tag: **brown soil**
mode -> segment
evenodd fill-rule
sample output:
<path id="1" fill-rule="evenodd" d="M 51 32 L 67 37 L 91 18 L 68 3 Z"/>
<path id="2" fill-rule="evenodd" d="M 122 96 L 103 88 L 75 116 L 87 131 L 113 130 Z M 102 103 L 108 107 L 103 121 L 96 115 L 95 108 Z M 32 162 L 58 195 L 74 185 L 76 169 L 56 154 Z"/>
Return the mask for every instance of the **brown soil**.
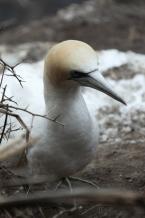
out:
<path id="1" fill-rule="evenodd" d="M 145 144 L 145 138 L 140 139 L 133 142 L 132 141 L 134 134 L 130 133 L 131 140 L 124 140 L 120 143 L 101 143 L 97 148 L 97 155 L 95 160 L 89 165 L 85 171 L 78 175 L 97 184 L 98 188 L 114 188 L 130 190 L 137 191 L 144 191 L 145 183 L 145 166 L 144 162 Z M 70 217 L 77 218 L 75 217 L 98 218 L 113 218 L 111 217 L 120 218 L 127 218 L 132 217 L 136 218 L 140 217 L 140 218 L 144 217 L 144 212 L 139 208 L 129 208 L 119 207 L 103 206 L 99 205 L 94 208 L 90 210 L 91 206 L 85 206 L 81 209 L 73 213 L 67 213 L 61 217 Z M 9 217 L 24 217 L 22 218 L 30 217 L 34 217 L 36 213 L 38 218 L 43 216 L 49 218 L 53 217 L 53 215 L 58 213 L 62 208 L 53 208 L 48 206 L 43 207 L 37 206 L 39 207 L 28 207 L 24 209 L 20 208 L 14 209 L 1 210 L 0 217 L 8 218 Z M 9 188 L 0 192 L 4 194 L 6 190 L 9 196 L 15 196 L 20 193 L 25 193 L 27 186 L 13 189 Z M 3 168 L 1 168 L 0 173 L 3 179 L 4 184 L 4 178 L 12 178 L 10 175 L 5 172 Z M 81 186 L 84 184 L 78 183 L 72 183 L 74 187 Z M 44 186 L 39 186 L 36 190 L 44 190 Z M 136 132 L 135 137 L 136 139 Z"/>

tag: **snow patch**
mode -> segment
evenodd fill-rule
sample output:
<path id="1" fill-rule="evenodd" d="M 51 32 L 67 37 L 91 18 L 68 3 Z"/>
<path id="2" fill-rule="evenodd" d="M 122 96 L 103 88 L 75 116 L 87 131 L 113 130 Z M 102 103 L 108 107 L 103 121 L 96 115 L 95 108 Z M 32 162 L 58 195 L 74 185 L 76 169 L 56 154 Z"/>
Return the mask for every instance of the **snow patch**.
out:
<path id="1" fill-rule="evenodd" d="M 122 52 L 115 50 L 109 50 L 97 52 L 99 61 L 99 70 L 103 72 L 114 67 L 118 67 L 128 63 L 132 70 L 135 70 L 136 74 L 130 79 L 125 79 L 118 80 L 108 79 L 108 81 L 113 88 L 113 90 L 125 100 L 127 104 L 127 107 L 117 102 L 106 95 L 95 90 L 87 88 L 83 88 L 83 94 L 89 110 L 94 114 L 100 125 L 101 132 L 101 136 L 100 140 L 103 142 L 110 141 L 121 140 L 123 134 L 126 134 L 132 131 L 138 131 L 142 134 L 144 134 L 145 130 L 144 124 L 145 116 L 145 55 L 138 54 L 131 52 Z M 38 62 L 29 64 L 25 63 L 18 65 L 15 71 L 24 79 L 23 89 L 15 78 L 9 76 L 5 76 L 3 86 L 7 83 L 7 96 L 14 96 L 14 100 L 18 103 L 19 107 L 25 108 L 26 107 L 31 111 L 35 113 L 44 114 L 44 109 L 45 107 L 43 93 L 43 61 Z M 30 126 L 32 117 L 26 113 L 19 111 L 18 113 L 22 116 L 25 122 Z M 16 64 L 16 57 L 10 62 Z M 7 56 L 7 60 L 11 57 L 9 56 L 11 55 Z"/>

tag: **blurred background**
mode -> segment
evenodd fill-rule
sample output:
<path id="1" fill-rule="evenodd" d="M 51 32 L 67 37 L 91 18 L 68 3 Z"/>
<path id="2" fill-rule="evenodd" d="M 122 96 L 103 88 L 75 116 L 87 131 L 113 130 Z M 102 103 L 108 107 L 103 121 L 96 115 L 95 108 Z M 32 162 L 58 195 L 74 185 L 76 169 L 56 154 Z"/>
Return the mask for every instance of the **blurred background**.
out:
<path id="1" fill-rule="evenodd" d="M 27 0 L 0 0 L 0 44 L 17 44 L 36 41 L 43 42 L 54 42 L 72 38 L 82 40 L 87 42 L 97 49 L 101 49 L 116 48 L 124 51 L 129 50 L 142 53 L 145 51 L 145 28 L 143 28 L 145 21 L 145 15 L 144 11 L 145 5 L 145 0 L 78 0 Z"/>

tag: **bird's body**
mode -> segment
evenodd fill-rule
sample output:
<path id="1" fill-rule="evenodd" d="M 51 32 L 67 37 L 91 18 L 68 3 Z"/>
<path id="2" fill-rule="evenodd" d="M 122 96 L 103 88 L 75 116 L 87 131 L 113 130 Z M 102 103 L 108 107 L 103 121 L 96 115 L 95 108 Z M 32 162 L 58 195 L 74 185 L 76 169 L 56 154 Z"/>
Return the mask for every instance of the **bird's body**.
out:
<path id="1" fill-rule="evenodd" d="M 97 70 L 98 65 L 97 62 L 97 57 L 95 51 L 88 45 L 82 42 L 73 40 L 69 40 L 58 44 L 51 49 L 48 53 L 45 60 L 44 75 L 44 92 L 46 108 L 46 113 L 50 118 L 55 119 L 61 124 L 53 122 L 46 119 L 42 119 L 37 128 L 38 131 L 41 136 L 41 140 L 36 144 L 30 148 L 27 155 L 29 166 L 34 175 L 48 175 L 49 179 L 59 178 L 72 175 L 85 167 L 93 158 L 96 152 L 96 147 L 99 140 L 99 132 L 97 120 L 94 120 L 89 112 L 81 92 L 81 86 L 89 86 L 100 90 L 122 102 L 124 101 L 114 93 L 106 84 L 100 75 Z M 99 75 L 95 79 L 95 73 Z"/>
<path id="2" fill-rule="evenodd" d="M 41 144 L 40 146 L 40 142 L 31 149 L 29 153 L 29 163 L 31 163 L 31 168 L 34 169 L 34 173 L 49 175 L 49 177 L 63 177 L 74 174 L 76 172 L 82 169 L 92 160 L 96 152 L 96 147 L 98 140 L 98 132 L 96 123 L 92 120 L 89 113 L 81 93 L 81 90 L 77 90 L 75 93 L 74 90 L 70 90 L 70 92 L 66 92 L 65 95 L 58 97 L 60 98 L 55 100 L 54 109 L 52 104 L 52 111 L 51 116 L 47 109 L 49 117 L 54 118 L 58 116 L 57 120 L 60 124 L 46 120 L 41 121 L 39 133 L 42 132 Z"/>

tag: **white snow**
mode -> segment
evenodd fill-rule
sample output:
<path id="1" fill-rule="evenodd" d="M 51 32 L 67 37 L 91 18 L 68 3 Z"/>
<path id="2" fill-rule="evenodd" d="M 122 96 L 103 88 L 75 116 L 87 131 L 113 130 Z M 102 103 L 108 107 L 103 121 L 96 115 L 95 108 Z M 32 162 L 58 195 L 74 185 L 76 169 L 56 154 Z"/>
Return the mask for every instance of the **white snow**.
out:
<path id="1" fill-rule="evenodd" d="M 126 100 L 127 106 L 122 105 L 104 94 L 92 89 L 85 88 L 83 93 L 89 109 L 97 118 L 100 124 L 101 132 L 101 141 L 112 140 L 116 139 L 121 138 L 120 134 L 124 131 L 124 133 L 131 132 L 133 127 L 142 129 L 142 133 L 145 129 L 144 125 L 145 115 L 145 55 L 138 54 L 131 52 L 122 52 L 115 50 L 106 50 L 98 52 L 98 60 L 99 64 L 98 66 L 99 70 L 103 73 L 105 71 L 114 67 L 118 67 L 127 64 L 133 72 L 134 70 L 136 74 L 129 79 L 123 78 L 125 79 L 115 80 L 106 78 L 115 91 Z M 7 96 L 14 96 L 14 100 L 18 103 L 18 106 L 24 108 L 28 106 L 29 110 L 35 113 L 44 114 L 43 82 L 43 61 L 35 63 L 24 63 L 17 66 L 16 71 L 23 79 L 25 81 L 22 88 L 16 79 L 12 77 L 5 76 L 3 86 L 7 83 Z M 22 117 L 29 127 L 31 123 L 31 116 L 26 113 L 22 112 L 18 112 Z M 14 61 L 14 65 L 17 61 L 11 59 L 10 62 Z M 10 55 L 6 57 L 8 61 Z"/>
<path id="2" fill-rule="evenodd" d="M 101 72 L 105 71 L 112 68 L 113 67 L 118 67 L 122 65 L 127 63 L 127 57 L 126 53 L 118 51 L 119 50 L 113 49 L 109 49 L 111 50 L 103 50 L 99 52 L 98 53 L 98 65 L 99 63 L 98 67 Z"/>

